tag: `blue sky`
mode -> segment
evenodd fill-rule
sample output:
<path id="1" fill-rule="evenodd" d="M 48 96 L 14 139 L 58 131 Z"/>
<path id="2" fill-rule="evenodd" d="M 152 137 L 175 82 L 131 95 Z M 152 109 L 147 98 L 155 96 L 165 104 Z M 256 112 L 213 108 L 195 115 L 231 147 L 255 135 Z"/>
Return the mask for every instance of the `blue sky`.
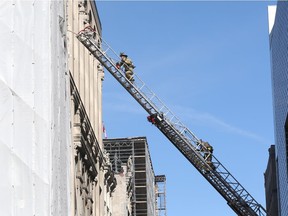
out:
<path id="1" fill-rule="evenodd" d="M 103 38 L 118 52 L 124 51 L 131 57 L 136 67 L 135 71 L 143 80 L 150 87 L 196 136 L 213 144 L 215 156 L 251 194 L 259 202 L 265 207 L 264 182 L 263 174 L 267 165 L 269 146 L 274 143 L 274 137 L 268 30 L 267 6 L 273 3 L 256 1 L 231 2 L 223 1 L 188 2 L 162 1 L 155 2 L 121 1 L 99 1 L 97 4 L 103 31 Z M 103 116 L 108 138 L 142 136 L 147 137 L 155 174 L 165 174 L 167 178 L 167 215 L 195 215 L 208 216 L 215 215 L 228 216 L 236 214 L 228 207 L 225 201 L 214 189 L 158 130 L 146 121 L 146 113 L 107 71 L 103 85 Z"/>

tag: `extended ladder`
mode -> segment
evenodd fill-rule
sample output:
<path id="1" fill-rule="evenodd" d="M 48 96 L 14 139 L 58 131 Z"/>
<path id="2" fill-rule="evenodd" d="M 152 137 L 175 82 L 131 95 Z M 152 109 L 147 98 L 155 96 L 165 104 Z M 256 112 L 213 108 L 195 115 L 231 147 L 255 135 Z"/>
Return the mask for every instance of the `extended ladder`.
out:
<path id="1" fill-rule="evenodd" d="M 187 159 L 202 175 L 223 197 L 231 208 L 240 216 L 266 216 L 266 211 L 232 175 L 220 162 L 214 155 L 212 155 L 213 169 L 210 166 L 205 159 L 202 151 L 199 151 L 199 145 L 202 145 L 200 140 L 179 120 L 157 96 L 156 94 L 152 92 L 144 82 L 134 73 L 134 77 L 135 81 L 132 84 L 125 76 L 125 72 L 116 67 L 116 62 L 120 61 L 118 54 L 104 41 L 99 36 L 97 39 L 102 41 L 100 43 L 96 41 L 96 34 L 92 28 L 89 27 L 78 33 L 77 38 L 91 53 L 112 75 L 150 115 L 155 115 L 160 118 L 155 125 L 174 145 Z"/>

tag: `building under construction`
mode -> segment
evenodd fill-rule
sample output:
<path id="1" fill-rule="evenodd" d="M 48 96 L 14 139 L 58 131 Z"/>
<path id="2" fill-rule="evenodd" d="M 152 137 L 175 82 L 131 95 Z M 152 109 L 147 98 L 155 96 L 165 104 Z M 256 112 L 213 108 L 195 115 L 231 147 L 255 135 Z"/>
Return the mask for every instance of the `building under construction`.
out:
<path id="1" fill-rule="evenodd" d="M 105 150 L 107 151 L 111 164 L 112 169 L 114 170 L 117 181 L 117 187 L 114 192 L 112 199 L 113 207 L 114 216 L 123 215 L 138 215 L 136 216 L 147 215 L 152 216 L 159 215 L 157 199 L 158 195 L 158 190 L 155 189 L 160 188 L 156 183 L 154 172 L 150 156 L 146 137 L 134 137 L 132 138 L 126 138 L 106 139 L 103 141 Z M 162 204 L 162 212 L 166 210 Z M 161 197 L 164 195 L 163 190 L 161 190 Z M 120 199 L 123 202 L 119 202 Z"/>
<path id="2" fill-rule="evenodd" d="M 155 177 L 155 183 L 156 189 L 155 187 L 156 193 L 156 215 L 159 216 L 164 216 L 168 215 L 166 213 L 166 176 L 164 175 L 158 175 L 156 176 Z"/>

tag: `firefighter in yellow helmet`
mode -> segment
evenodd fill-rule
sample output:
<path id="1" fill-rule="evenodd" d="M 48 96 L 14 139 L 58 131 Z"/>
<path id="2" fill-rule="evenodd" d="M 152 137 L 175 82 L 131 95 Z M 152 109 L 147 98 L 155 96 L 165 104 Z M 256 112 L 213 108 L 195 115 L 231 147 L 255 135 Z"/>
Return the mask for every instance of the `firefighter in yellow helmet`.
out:
<path id="1" fill-rule="evenodd" d="M 129 56 L 122 52 L 120 53 L 121 61 L 116 63 L 116 67 L 119 69 L 122 65 L 124 67 L 125 73 L 126 78 L 131 82 L 135 81 L 134 80 L 133 75 L 134 74 L 133 69 L 136 67 L 133 64 L 132 60 L 127 57 Z"/>
<path id="2" fill-rule="evenodd" d="M 215 168 L 212 162 L 213 147 L 209 144 L 209 142 L 202 141 L 200 138 L 201 145 L 200 146 L 200 151 L 203 152 L 204 152 L 204 158 L 209 166 L 214 170 Z"/>

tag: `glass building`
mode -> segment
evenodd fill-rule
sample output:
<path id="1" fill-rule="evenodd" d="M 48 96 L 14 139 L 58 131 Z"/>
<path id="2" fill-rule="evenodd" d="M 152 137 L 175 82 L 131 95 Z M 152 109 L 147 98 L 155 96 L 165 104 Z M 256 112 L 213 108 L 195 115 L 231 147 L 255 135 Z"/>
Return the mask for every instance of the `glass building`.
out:
<path id="1" fill-rule="evenodd" d="M 279 194 L 279 214 L 282 216 L 288 216 L 288 1 L 278 1 L 277 8 L 275 6 L 269 8 L 269 23 L 270 49 L 271 61 L 273 97 L 274 121 L 275 134 L 276 154 L 276 160 L 278 175 L 277 183 Z"/>

